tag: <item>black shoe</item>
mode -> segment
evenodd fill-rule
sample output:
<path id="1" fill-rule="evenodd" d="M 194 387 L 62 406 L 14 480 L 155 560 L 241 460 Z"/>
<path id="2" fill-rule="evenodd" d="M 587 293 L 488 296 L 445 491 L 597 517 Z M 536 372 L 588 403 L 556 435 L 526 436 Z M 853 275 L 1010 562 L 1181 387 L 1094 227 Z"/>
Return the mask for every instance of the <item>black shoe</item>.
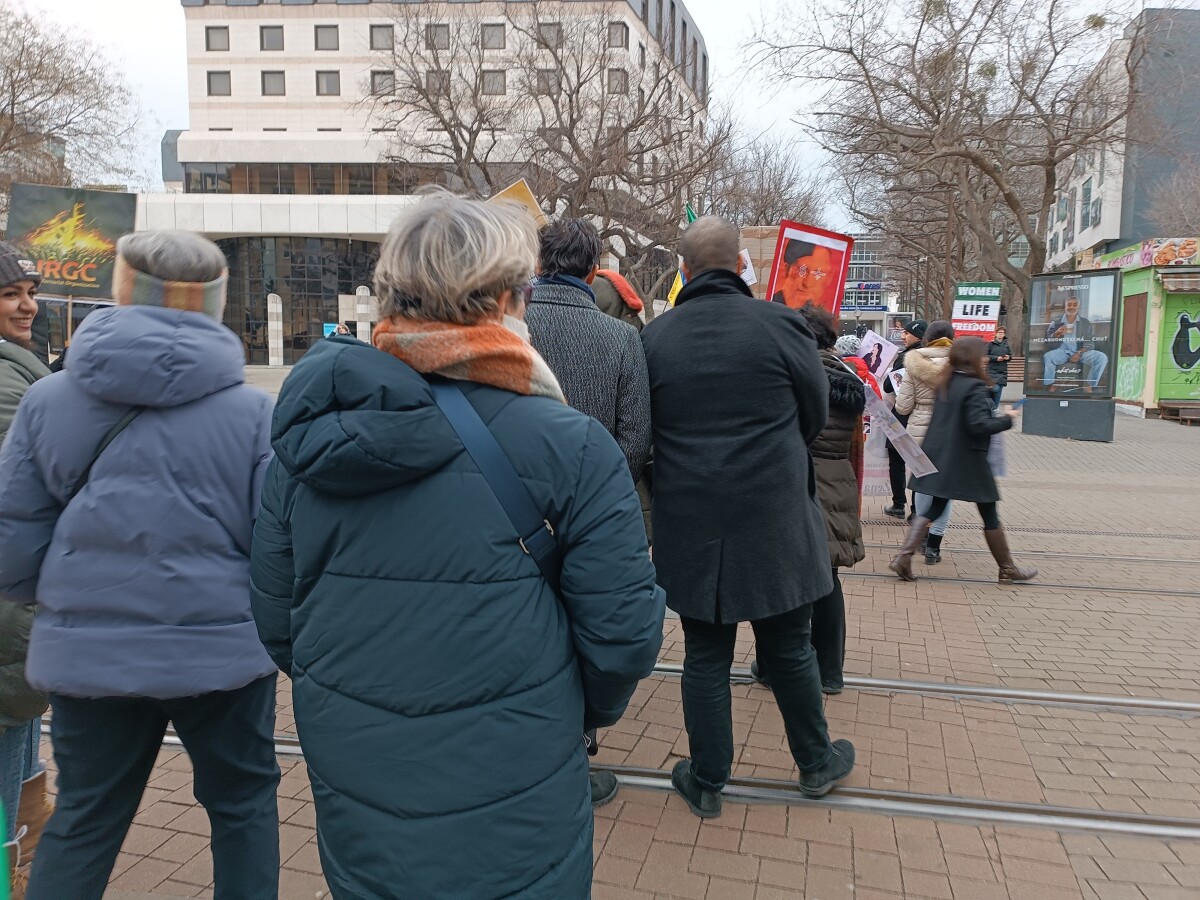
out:
<path id="1" fill-rule="evenodd" d="M 751 677 L 757 682 L 770 689 L 771 685 L 769 678 L 762 670 L 759 662 L 756 660 L 752 662 L 750 669 Z"/>
<path id="2" fill-rule="evenodd" d="M 722 811 L 722 800 L 720 792 L 710 790 L 703 787 L 698 783 L 691 768 L 690 759 L 679 760 L 673 769 L 671 778 L 672 784 L 694 814 L 701 818 L 715 818 L 720 816 Z"/>
<path id="3" fill-rule="evenodd" d="M 593 771 L 589 773 L 591 796 L 591 806 L 593 810 L 605 805 L 614 799 L 618 791 L 618 782 L 616 776 L 611 771 Z"/>
<path id="4" fill-rule="evenodd" d="M 905 504 L 892 504 L 894 505 L 884 508 L 884 514 L 892 517 L 901 518 L 905 517 Z"/>
<path id="5" fill-rule="evenodd" d="M 941 562 L 942 559 L 940 549 L 943 538 L 943 535 L 936 535 L 931 533 L 927 537 L 924 551 L 925 561 L 926 565 L 935 565 Z"/>
<path id="6" fill-rule="evenodd" d="M 826 695 L 837 695 L 843 693 L 843 685 L 837 684 L 838 685 L 823 682 L 821 688 L 822 693 Z"/>
<path id="7" fill-rule="evenodd" d="M 825 765 L 818 769 L 808 773 L 801 773 L 799 781 L 801 792 L 810 797 L 821 797 L 830 792 L 840 780 L 844 779 L 853 769 L 855 758 L 854 746 L 849 740 L 841 739 L 833 742 L 833 754 Z"/>

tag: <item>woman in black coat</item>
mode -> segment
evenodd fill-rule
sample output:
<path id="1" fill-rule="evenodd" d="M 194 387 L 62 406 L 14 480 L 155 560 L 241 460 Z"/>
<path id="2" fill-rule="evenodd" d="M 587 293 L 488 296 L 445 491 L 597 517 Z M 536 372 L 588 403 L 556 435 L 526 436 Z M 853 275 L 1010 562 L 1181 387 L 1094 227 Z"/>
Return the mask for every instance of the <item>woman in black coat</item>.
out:
<path id="1" fill-rule="evenodd" d="M 1010 415 L 994 417 L 988 392 L 989 380 L 986 372 L 987 344 L 978 337 L 963 337 L 954 342 L 937 396 L 931 421 L 922 448 L 938 471 L 930 475 L 913 478 L 909 487 L 934 499 L 924 516 L 915 517 L 903 547 L 888 567 L 906 581 L 915 581 L 911 566 L 912 555 L 924 540 L 932 521 L 941 515 L 949 499 L 975 502 L 983 520 L 985 539 L 999 567 L 998 582 L 1027 581 L 1037 576 L 1037 569 L 1022 569 L 1013 562 L 997 512 L 999 495 L 987 456 L 991 436 L 1011 428 L 1015 419 Z"/>

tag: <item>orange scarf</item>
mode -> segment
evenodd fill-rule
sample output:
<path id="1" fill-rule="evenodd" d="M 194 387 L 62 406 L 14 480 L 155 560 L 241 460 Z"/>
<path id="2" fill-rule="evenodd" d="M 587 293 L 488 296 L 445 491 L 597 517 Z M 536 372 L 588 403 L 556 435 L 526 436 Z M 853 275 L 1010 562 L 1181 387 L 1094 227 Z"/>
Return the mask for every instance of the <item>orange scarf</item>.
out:
<path id="1" fill-rule="evenodd" d="M 436 374 L 451 379 L 480 383 L 525 395 L 549 397 L 565 403 L 562 391 L 553 373 L 527 340 L 524 323 L 510 319 L 485 319 L 473 325 L 461 325 L 395 316 L 381 321 L 374 330 L 373 344 L 377 349 L 395 356 L 422 374 Z"/>

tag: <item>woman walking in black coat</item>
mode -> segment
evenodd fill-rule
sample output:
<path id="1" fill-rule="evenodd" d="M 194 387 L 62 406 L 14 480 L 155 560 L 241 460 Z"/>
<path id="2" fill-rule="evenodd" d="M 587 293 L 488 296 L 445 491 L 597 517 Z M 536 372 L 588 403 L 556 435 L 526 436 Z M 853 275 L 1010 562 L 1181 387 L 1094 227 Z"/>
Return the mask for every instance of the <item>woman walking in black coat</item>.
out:
<path id="1" fill-rule="evenodd" d="M 999 583 L 1030 580 L 1038 575 L 1035 568 L 1019 568 L 1012 559 L 997 511 L 999 495 L 987 456 L 991 436 L 1011 428 L 1015 419 L 1011 415 L 993 416 L 988 388 L 990 381 L 986 373 L 987 344 L 978 337 L 963 337 L 954 342 L 938 391 L 932 418 L 922 448 L 938 471 L 933 474 L 911 479 L 910 488 L 934 499 L 924 516 L 916 517 L 898 554 L 888 567 L 906 581 L 915 581 L 911 566 L 912 555 L 924 540 L 933 519 L 940 515 L 950 499 L 975 502 L 982 518 L 985 539 L 999 567 Z"/>

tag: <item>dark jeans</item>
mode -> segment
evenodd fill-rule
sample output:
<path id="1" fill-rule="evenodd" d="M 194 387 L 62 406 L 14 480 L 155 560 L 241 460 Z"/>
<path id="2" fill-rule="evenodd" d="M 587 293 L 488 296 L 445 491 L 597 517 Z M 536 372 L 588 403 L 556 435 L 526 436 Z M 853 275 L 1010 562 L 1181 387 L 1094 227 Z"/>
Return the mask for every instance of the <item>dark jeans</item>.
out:
<path id="1" fill-rule="evenodd" d="M 997 410 L 1000 404 L 1002 395 L 1005 386 L 997 384 L 990 389 L 992 400 L 993 411 Z"/>
<path id="2" fill-rule="evenodd" d="M 907 501 L 906 490 L 906 466 L 902 457 L 889 440 L 886 444 L 888 457 L 889 475 L 893 506 L 904 507 Z"/>
<path id="3" fill-rule="evenodd" d="M 843 675 L 846 635 L 845 601 L 836 567 L 833 571 L 833 591 L 815 602 L 812 608 L 810 641 L 815 652 L 822 686 L 841 689 L 844 685 Z"/>
<path id="4" fill-rule="evenodd" d="M 995 501 L 986 503 L 977 503 L 976 505 L 982 520 L 984 529 L 989 530 L 994 530 L 1002 527 L 998 514 L 998 505 Z M 945 498 L 932 497 L 930 505 L 925 515 L 932 520 L 938 518 L 944 511 L 949 501 Z"/>
<path id="5" fill-rule="evenodd" d="M 733 739 L 730 677 L 737 633 L 737 624 L 715 624 L 682 617 L 685 645 L 685 657 L 682 685 L 684 716 L 692 757 L 692 771 L 703 787 L 720 791 L 729 779 L 733 758 Z M 768 669 L 794 761 L 803 773 L 825 766 L 833 752 L 822 707 L 818 669 L 810 640 L 811 606 L 806 605 L 788 613 L 752 622 L 758 657 Z"/>
<path id="6" fill-rule="evenodd" d="M 169 722 L 175 726 L 194 767 L 194 795 L 210 816 L 215 900 L 278 900 L 279 858 L 277 791 L 280 774 L 274 751 L 275 675 L 271 675 L 236 690 L 178 699 L 122 698 L 82 699 L 51 694 L 53 746 L 59 772 L 57 806 L 43 834 L 34 861 L 26 900 L 102 900 L 116 857 L 137 810 Z"/>

